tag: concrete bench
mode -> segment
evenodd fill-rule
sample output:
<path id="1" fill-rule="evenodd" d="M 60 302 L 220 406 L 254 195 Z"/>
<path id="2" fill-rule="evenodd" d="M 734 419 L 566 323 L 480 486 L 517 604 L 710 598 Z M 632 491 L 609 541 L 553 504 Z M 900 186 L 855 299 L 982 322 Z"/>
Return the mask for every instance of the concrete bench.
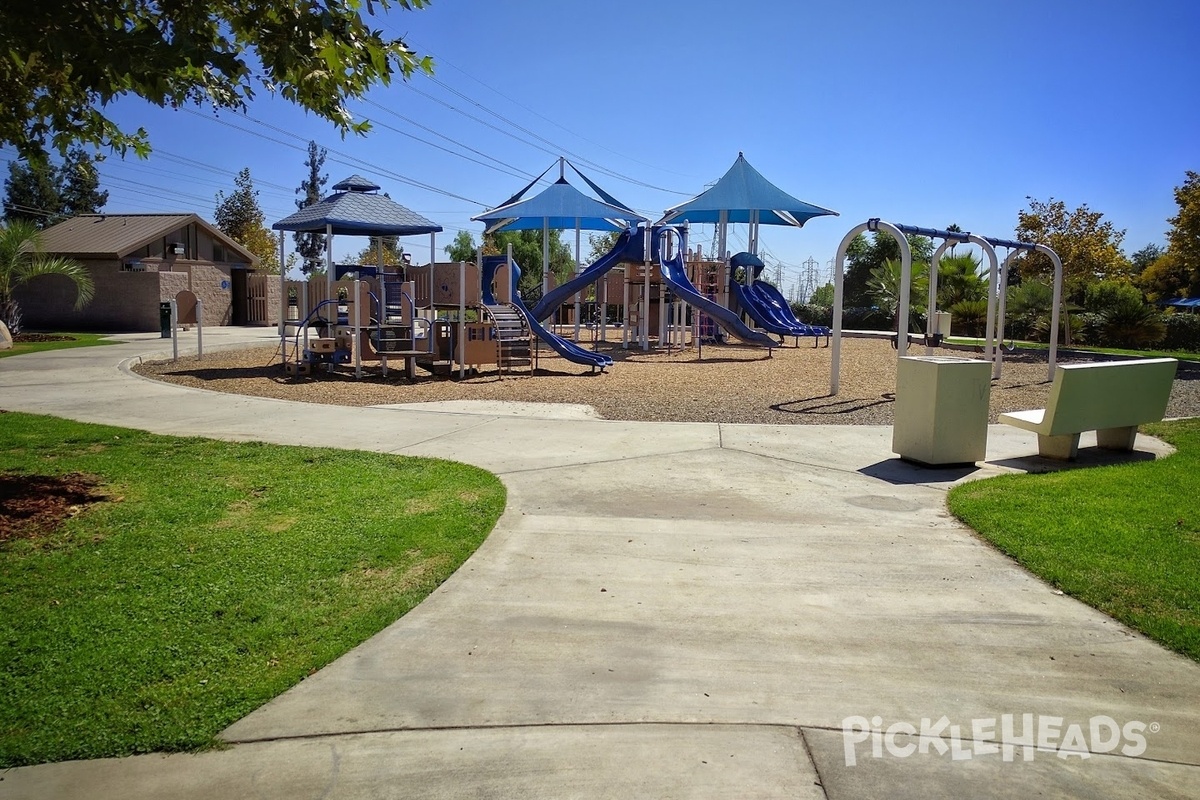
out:
<path id="1" fill-rule="evenodd" d="M 1096 430 L 1098 446 L 1109 449 L 1132 450 L 1139 424 L 1161 420 L 1165 413 L 1177 366 L 1176 359 L 1164 358 L 1132 361 L 1063 365 L 1057 367 L 1047 408 L 1001 414 L 999 422 L 1038 433 L 1039 456 L 1070 461 L 1077 456 L 1080 432 Z"/>

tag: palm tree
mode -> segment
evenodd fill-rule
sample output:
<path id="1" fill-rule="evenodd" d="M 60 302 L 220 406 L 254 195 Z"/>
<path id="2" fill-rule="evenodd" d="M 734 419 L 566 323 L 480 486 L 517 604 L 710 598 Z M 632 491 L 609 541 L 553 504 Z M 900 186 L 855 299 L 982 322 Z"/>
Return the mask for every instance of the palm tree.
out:
<path id="1" fill-rule="evenodd" d="M 1141 349 L 1153 346 L 1165 338 L 1167 330 L 1163 316 L 1152 306 L 1145 304 L 1140 297 L 1119 296 L 1109 307 L 1100 313 L 1103 334 L 1106 344 Z"/>
<path id="2" fill-rule="evenodd" d="M 939 260 L 938 279 L 938 306 L 947 309 L 962 301 L 974 301 L 986 298 L 987 284 L 979 273 L 981 262 L 970 252 L 959 255 L 944 256 Z"/>
<path id="3" fill-rule="evenodd" d="M 886 259 L 883 264 L 871 269 L 868 281 L 868 293 L 877 308 L 888 314 L 894 323 L 899 323 L 898 317 L 900 301 L 901 263 L 898 259 Z M 909 298 L 909 315 L 924 313 L 927 304 L 928 286 L 928 265 L 921 262 L 916 262 L 912 264 Z"/>
<path id="4" fill-rule="evenodd" d="M 1035 338 L 1049 343 L 1053 310 L 1053 291 L 1050 284 L 1031 280 L 1027 280 L 1016 286 L 1009 286 L 1006 304 L 1006 332 L 1014 338 Z M 1069 312 L 1081 310 L 1064 302 L 1059 322 L 1060 328 L 1058 334 L 1064 344 L 1070 346 L 1073 340 L 1083 329 L 1083 320 L 1077 316 L 1072 316 Z"/>
<path id="5" fill-rule="evenodd" d="M 984 335 L 986 328 L 988 301 L 984 299 L 963 299 L 953 304 L 947 309 L 951 315 L 954 328 L 957 334 L 979 337 Z"/>
<path id="6" fill-rule="evenodd" d="M 6 324 L 11 334 L 15 336 L 20 330 L 21 318 L 20 308 L 13 295 L 15 290 L 33 278 L 44 275 L 63 275 L 73 282 L 77 292 L 75 309 L 81 308 L 93 299 L 94 285 L 88 269 L 77 262 L 60 257 L 47 256 L 42 253 L 40 231 L 28 220 L 11 219 L 0 231 L 0 321 Z"/>
<path id="7" fill-rule="evenodd" d="M 1008 287 L 1006 306 L 1006 326 L 1010 334 L 1015 338 L 1027 338 L 1035 332 L 1047 332 L 1048 339 L 1049 321 L 1053 305 L 1053 291 L 1050 285 L 1039 281 L 1027 280 L 1015 286 Z"/>

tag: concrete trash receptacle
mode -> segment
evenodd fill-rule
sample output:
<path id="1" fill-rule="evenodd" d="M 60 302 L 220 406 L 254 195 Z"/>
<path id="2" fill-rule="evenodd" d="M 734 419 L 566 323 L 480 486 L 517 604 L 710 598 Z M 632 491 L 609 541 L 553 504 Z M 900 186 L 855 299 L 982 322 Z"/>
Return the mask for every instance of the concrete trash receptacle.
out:
<path id="1" fill-rule="evenodd" d="M 940 465 L 972 463 L 985 459 L 990 395 L 991 364 L 986 361 L 957 357 L 918 356 L 899 358 L 897 369 L 892 450 L 904 459 L 926 465 Z"/>

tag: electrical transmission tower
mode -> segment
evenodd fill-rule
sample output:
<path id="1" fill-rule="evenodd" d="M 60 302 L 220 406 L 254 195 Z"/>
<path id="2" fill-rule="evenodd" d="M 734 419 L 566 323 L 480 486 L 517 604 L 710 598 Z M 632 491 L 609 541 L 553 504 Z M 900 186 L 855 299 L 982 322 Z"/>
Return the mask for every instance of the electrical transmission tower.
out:
<path id="1" fill-rule="evenodd" d="M 818 268 L 821 263 L 811 256 L 806 261 L 802 262 L 802 266 L 800 286 L 800 301 L 807 304 L 819 286 Z"/>

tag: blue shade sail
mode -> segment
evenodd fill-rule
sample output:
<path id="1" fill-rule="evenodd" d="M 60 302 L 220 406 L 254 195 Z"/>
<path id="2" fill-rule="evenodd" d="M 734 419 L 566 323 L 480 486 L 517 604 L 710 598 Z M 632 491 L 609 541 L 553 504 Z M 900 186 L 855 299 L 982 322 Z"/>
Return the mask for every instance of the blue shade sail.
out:
<path id="1" fill-rule="evenodd" d="M 727 213 L 725 221 L 732 224 L 750 224 L 752 213 L 757 212 L 759 224 L 801 227 L 810 218 L 826 215 L 838 216 L 837 212 L 801 201 L 780 189 L 765 178 L 746 161 L 743 154 L 739 153 L 737 160 L 717 183 L 693 199 L 668 209 L 659 224 L 698 223 L 719 224 L 723 212 Z"/>

